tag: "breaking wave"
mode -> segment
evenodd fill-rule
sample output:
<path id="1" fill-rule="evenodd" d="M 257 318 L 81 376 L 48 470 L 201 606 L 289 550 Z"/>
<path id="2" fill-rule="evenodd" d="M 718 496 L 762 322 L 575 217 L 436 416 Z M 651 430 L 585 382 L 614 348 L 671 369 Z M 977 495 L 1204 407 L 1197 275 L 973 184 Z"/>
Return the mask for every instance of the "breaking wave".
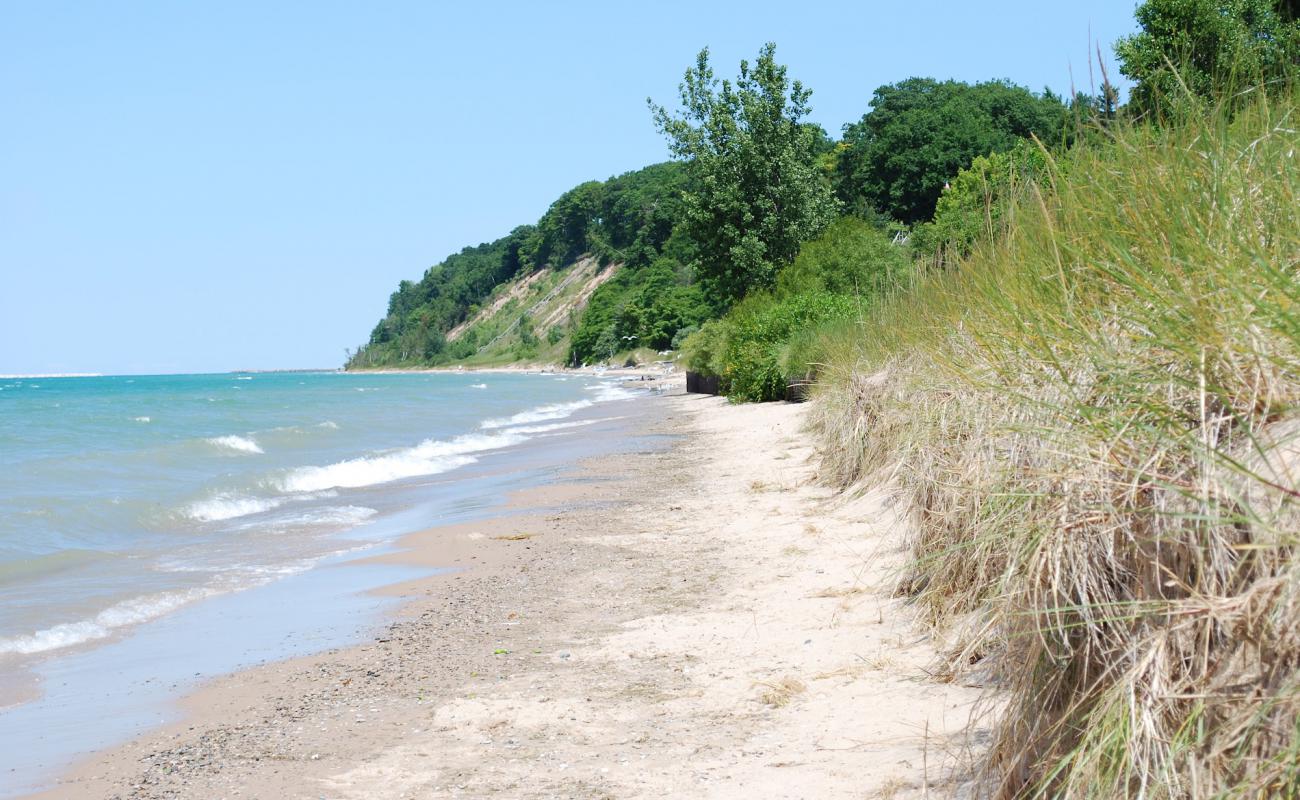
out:
<path id="1" fill-rule="evenodd" d="M 184 513 L 190 518 L 203 522 L 221 521 L 263 512 L 277 507 L 283 503 L 285 499 L 249 497 L 225 494 L 220 494 L 211 498 L 195 502 L 187 506 Z"/>
<path id="2" fill-rule="evenodd" d="M 109 637 L 115 629 L 149 621 L 196 601 L 220 593 L 218 589 L 203 587 L 184 591 L 166 592 L 133 598 L 114 605 L 89 618 L 69 623 L 60 624 L 29 634 L 0 639 L 0 655 L 7 654 L 29 655 L 68 647 Z"/>
<path id="3" fill-rule="evenodd" d="M 235 435 L 228 435 L 208 438 L 204 440 L 211 445 L 238 453 L 251 454 L 263 454 L 263 449 L 252 439 L 247 437 Z"/>
<path id="4" fill-rule="evenodd" d="M 441 473 L 475 462 L 474 454 L 510 446 L 525 440 L 522 434 L 504 432 L 492 434 L 467 434 L 447 441 L 427 440 L 416 446 L 379 455 L 350 459 L 325 466 L 311 466 L 294 469 L 275 484 L 276 489 L 287 492 L 306 492 L 337 488 L 353 488 L 374 485 L 407 478 Z"/>
<path id="5" fill-rule="evenodd" d="M 592 406 L 595 402 L 591 400 L 581 400 L 573 402 L 543 405 L 505 418 L 488 419 L 481 423 L 481 428 L 490 429 L 502 428 L 565 418 L 577 411 Z"/>

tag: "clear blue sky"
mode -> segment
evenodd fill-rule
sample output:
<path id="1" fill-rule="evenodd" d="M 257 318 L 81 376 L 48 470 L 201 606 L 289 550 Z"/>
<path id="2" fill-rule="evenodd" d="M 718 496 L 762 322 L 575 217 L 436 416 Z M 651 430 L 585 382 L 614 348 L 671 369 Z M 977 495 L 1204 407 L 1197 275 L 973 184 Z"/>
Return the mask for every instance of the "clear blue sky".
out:
<path id="1" fill-rule="evenodd" d="M 702 46 L 710 46 L 717 74 L 728 77 L 767 40 L 776 41 L 778 59 L 813 90 L 814 119 L 834 134 L 866 111 L 874 87 L 916 75 L 972 81 L 999 78 L 1063 93 L 1089 85 L 1089 55 L 1134 29 L 1132 0 L 1079 3 L 1007 2 L 916 2 L 734 3 L 286 3 L 246 2 L 3 3 L 0 13 L 0 373 L 75 372 L 136 373 L 339 365 L 345 348 L 364 342 L 400 278 L 414 279 L 447 254 L 536 220 L 561 192 L 586 179 L 600 179 L 667 158 L 667 149 L 652 127 L 644 99 L 673 102 L 681 75 Z"/>

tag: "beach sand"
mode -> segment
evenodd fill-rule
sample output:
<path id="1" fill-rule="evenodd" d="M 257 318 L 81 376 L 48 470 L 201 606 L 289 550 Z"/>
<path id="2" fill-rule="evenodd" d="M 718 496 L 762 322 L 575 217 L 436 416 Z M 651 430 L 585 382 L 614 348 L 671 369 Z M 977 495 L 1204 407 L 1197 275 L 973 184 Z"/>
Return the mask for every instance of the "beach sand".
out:
<path id="1" fill-rule="evenodd" d="M 86 759 L 41 798 L 136 798 L 713 797 L 762 798 L 915 797 L 945 793 L 962 779 L 976 689 L 933 681 L 934 646 L 893 588 L 907 533 L 884 491 L 845 498 L 816 485 L 814 455 L 802 425 L 806 407 L 783 404 L 731 406 L 719 398 L 677 395 L 646 399 L 639 434 L 673 437 L 669 446 L 586 463 L 578 480 L 511 497 L 518 514 L 413 534 L 393 560 L 465 569 L 389 588 L 407 600 L 402 613 L 367 644 L 253 669 L 214 681 L 184 701 L 184 721 Z"/>

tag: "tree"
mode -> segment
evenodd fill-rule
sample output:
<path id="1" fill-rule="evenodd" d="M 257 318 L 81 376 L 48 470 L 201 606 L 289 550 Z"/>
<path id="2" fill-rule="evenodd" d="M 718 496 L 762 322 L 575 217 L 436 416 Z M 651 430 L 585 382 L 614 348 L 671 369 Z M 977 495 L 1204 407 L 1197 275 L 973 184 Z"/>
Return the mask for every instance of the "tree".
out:
<path id="1" fill-rule="evenodd" d="M 1064 135 L 1067 116 L 1065 107 L 1055 95 L 1038 96 L 1023 87 L 1000 81 L 975 84 L 915 77 L 876 89 L 869 111 L 859 122 L 845 126 L 844 146 L 836 162 L 837 190 L 841 199 L 860 216 L 869 217 L 874 209 L 909 225 L 931 218 L 944 185 L 977 157 L 1011 149 L 1018 142 L 1033 135 L 1053 144 Z"/>
<path id="2" fill-rule="evenodd" d="M 567 265 L 589 249 L 589 237 L 598 220 L 606 189 L 606 185 L 598 181 L 587 181 L 566 192 L 552 204 L 537 225 L 525 249 L 525 258 L 530 267 L 536 269 L 548 266 L 561 267 Z"/>
<path id="3" fill-rule="evenodd" d="M 1210 99 L 1223 88 L 1233 85 L 1250 84 L 1280 76 L 1295 64 L 1300 36 L 1300 24 L 1295 21 L 1295 3 L 1275 3 L 1268 0 L 1146 0 L 1135 12 L 1141 31 L 1118 41 L 1115 46 L 1122 73 L 1135 81 L 1130 103 L 1139 114 L 1166 112 L 1184 97 Z"/>
<path id="4" fill-rule="evenodd" d="M 712 303 L 726 309 L 752 288 L 771 285 L 779 268 L 793 261 L 801 242 L 817 235 L 837 214 L 837 204 L 818 167 L 819 154 L 825 150 L 824 136 L 818 127 L 800 123 L 808 115 L 811 92 L 798 81 L 789 82 L 786 67 L 775 62 L 775 44 L 764 45 L 754 66 L 742 60 L 736 84 L 714 78 L 707 48 L 700 52 L 695 66 L 687 70 L 680 88 L 681 116 L 649 101 L 657 129 L 669 138 L 672 155 L 686 161 L 690 180 L 684 194 L 687 232 L 697 245 L 692 269 Z"/>

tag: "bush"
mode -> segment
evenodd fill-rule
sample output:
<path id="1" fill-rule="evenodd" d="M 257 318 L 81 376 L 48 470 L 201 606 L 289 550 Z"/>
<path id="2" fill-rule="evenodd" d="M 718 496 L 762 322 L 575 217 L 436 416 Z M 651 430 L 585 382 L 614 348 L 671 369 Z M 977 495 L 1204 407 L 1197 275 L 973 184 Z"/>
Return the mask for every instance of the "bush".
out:
<path id="1" fill-rule="evenodd" d="M 957 260 L 970 254 L 978 242 L 994 240 L 1004 228 L 1003 214 L 1019 191 L 1044 179 L 1048 173 L 1048 156 L 1037 144 L 1022 141 L 1012 150 L 976 158 L 970 167 L 959 172 L 939 199 L 933 221 L 917 225 L 911 240 L 912 249 L 920 255 L 935 255 L 940 263 Z"/>
<path id="2" fill-rule="evenodd" d="M 721 354 L 725 349 L 730 330 L 730 325 L 722 320 L 711 320 L 704 323 L 696 332 L 685 339 L 681 344 L 683 360 L 689 370 L 708 376 L 722 377 Z"/>
<path id="3" fill-rule="evenodd" d="M 671 349 L 676 351 L 681 349 L 685 341 L 692 335 L 699 330 L 699 326 L 695 325 L 691 325 L 680 329 L 675 333 L 670 344 Z"/>
<path id="4" fill-rule="evenodd" d="M 781 372 L 791 380 L 803 379 L 809 382 L 815 381 L 834 357 L 836 344 L 857 335 L 861 328 L 859 316 L 866 312 L 860 307 L 854 315 L 829 319 L 795 332 L 778 352 L 778 364 Z"/>
<path id="5" fill-rule="evenodd" d="M 808 293 L 873 296 L 899 280 L 909 269 L 908 250 L 893 244 L 890 236 L 871 224 L 855 217 L 842 217 L 828 227 L 822 235 L 802 246 L 794 262 L 780 273 L 777 280 L 776 293 L 780 296 Z"/>
<path id="6" fill-rule="evenodd" d="M 717 358 L 720 376 L 725 380 L 728 397 L 735 401 L 759 402 L 784 399 L 789 379 L 805 377 L 805 365 L 782 364 L 782 356 L 787 344 L 795 334 L 826 320 L 851 318 L 859 307 L 853 298 L 822 293 L 800 294 L 778 299 L 768 293 L 751 296 L 736 306 L 726 319 L 727 331 L 721 352 Z"/>
<path id="7" fill-rule="evenodd" d="M 720 377 L 723 391 L 734 401 L 764 401 L 784 399 L 789 381 L 810 379 L 817 374 L 823 327 L 854 318 L 909 273 L 908 250 L 894 245 L 887 234 L 859 218 L 845 217 L 834 222 L 820 237 L 804 244 L 794 262 L 779 274 L 774 291 L 751 294 L 719 321 L 708 323 L 681 344 L 689 370 Z"/>

